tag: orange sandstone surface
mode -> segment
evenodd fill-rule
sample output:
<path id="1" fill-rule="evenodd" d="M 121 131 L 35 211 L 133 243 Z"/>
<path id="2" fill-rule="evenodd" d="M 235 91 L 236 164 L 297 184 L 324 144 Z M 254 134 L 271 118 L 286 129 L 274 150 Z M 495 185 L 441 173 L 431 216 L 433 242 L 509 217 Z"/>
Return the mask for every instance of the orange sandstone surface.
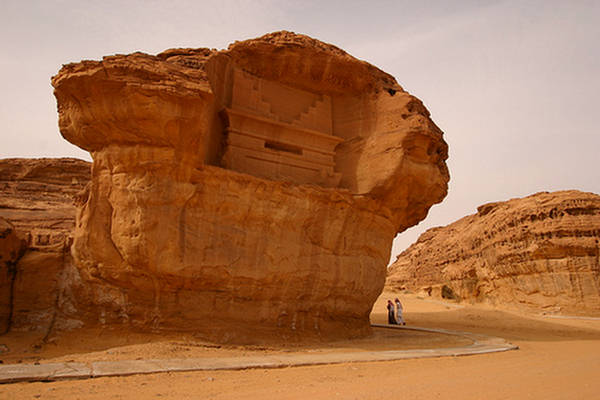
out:
<path id="1" fill-rule="evenodd" d="M 401 254 L 390 268 L 386 284 L 390 288 L 424 291 L 431 295 L 526 309 L 551 313 L 600 316 L 600 195 L 574 191 L 544 192 L 522 198 L 482 205 L 475 214 L 463 218 L 445 227 L 433 228 L 422 234 L 418 241 Z"/>
<path id="2" fill-rule="evenodd" d="M 216 341 L 251 341 L 259 338 L 297 340 L 309 337 L 327 339 L 369 335 L 369 313 L 384 284 L 393 236 L 424 219 L 431 205 L 445 198 L 449 174 L 446 166 L 447 146 L 421 101 L 404 91 L 391 76 L 329 44 L 289 32 L 276 32 L 256 39 L 233 43 L 227 50 L 171 49 L 155 56 L 141 53 L 105 57 L 101 60 L 65 65 L 52 80 L 58 105 L 60 131 L 67 140 L 90 152 L 93 158 L 91 181 L 84 194 L 80 195 L 70 265 L 63 277 L 65 287 L 61 316 L 84 325 L 118 325 L 150 330 L 163 329 L 186 330 Z"/>

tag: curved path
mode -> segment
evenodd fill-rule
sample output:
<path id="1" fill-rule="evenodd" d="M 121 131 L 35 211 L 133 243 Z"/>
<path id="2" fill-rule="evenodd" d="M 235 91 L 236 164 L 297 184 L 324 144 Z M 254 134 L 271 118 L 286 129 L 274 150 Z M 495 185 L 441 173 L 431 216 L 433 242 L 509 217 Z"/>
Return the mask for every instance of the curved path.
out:
<path id="1" fill-rule="evenodd" d="M 501 338 L 470 333 L 438 329 L 372 324 L 372 327 L 405 330 L 413 330 L 466 337 L 474 342 L 469 346 L 449 348 L 348 352 L 320 354 L 284 354 L 241 357 L 170 359 L 101 361 L 87 363 L 69 362 L 38 364 L 12 364 L 0 366 L 0 383 L 6 383 L 28 381 L 49 381 L 65 379 L 76 379 L 156 373 L 210 370 L 236 370 L 256 368 L 277 368 L 359 362 L 389 361 L 406 359 L 473 355 L 519 349 Z"/>

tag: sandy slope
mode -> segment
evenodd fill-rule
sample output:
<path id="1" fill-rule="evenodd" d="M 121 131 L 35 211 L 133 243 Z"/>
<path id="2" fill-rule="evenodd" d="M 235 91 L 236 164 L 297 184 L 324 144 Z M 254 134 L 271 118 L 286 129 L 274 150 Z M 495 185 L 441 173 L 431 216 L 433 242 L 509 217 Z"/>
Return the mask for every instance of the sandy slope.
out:
<path id="1" fill-rule="evenodd" d="M 520 346 L 521 350 L 477 356 L 291 368 L 276 370 L 255 370 L 164 374 L 45 383 L 23 383 L 0 386 L 0 399 L 42 398 L 55 399 L 126 399 L 149 398 L 174 399 L 333 399 L 424 399 L 435 398 L 458 399 L 596 399 L 600 397 L 600 320 L 559 319 L 517 314 L 484 307 L 462 306 L 432 302 L 403 294 L 408 324 L 476 332 L 503 337 Z M 195 357 L 210 354 L 242 355 L 258 351 L 276 352 L 282 349 L 232 347 L 218 348 L 191 346 L 195 350 L 183 350 L 189 342 L 156 340 L 150 345 L 137 344 L 108 349 L 95 348 L 95 353 L 64 354 L 60 355 L 48 353 L 46 359 L 100 358 L 129 358 L 133 355 L 178 357 L 189 352 Z M 385 292 L 374 307 L 373 322 L 385 322 L 385 300 L 397 296 Z M 353 344 L 345 343 L 319 350 L 313 346 L 282 351 L 333 351 L 350 348 Z M 408 346 L 435 342 L 444 346 L 444 340 L 437 338 L 412 338 L 406 341 Z M 379 337 L 379 345 L 362 343 L 354 348 L 381 347 L 388 339 Z M 65 347 L 59 340 L 55 348 Z M 37 356 L 46 355 L 41 348 Z M 403 345 L 399 340 L 394 346 Z"/>

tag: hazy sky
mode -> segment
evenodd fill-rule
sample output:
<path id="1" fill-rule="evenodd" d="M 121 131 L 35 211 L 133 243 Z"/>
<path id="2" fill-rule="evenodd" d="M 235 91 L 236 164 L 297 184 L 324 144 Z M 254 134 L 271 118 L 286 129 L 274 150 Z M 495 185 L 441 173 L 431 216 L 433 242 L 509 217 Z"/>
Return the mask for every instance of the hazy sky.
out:
<path id="1" fill-rule="evenodd" d="M 446 224 L 474 212 L 478 205 L 544 191 L 575 189 L 600 193 L 600 136 L 595 119 L 600 113 L 600 1 L 413 1 L 227 1 L 125 1 L 53 1 L 1 0 L 0 15 L 0 158 L 13 157 L 73 156 L 88 159 L 90 155 L 66 142 L 58 133 L 56 105 L 49 79 L 63 64 L 118 53 L 141 51 L 153 54 L 172 47 L 200 47 L 223 48 L 232 42 L 283 29 L 306 34 L 336 45 L 394 75 L 405 89 L 422 100 L 443 132 L 450 149 L 449 167 L 451 176 L 448 198 L 431 210 L 427 219 L 396 238 L 393 255 L 408 246 L 427 228 Z"/>

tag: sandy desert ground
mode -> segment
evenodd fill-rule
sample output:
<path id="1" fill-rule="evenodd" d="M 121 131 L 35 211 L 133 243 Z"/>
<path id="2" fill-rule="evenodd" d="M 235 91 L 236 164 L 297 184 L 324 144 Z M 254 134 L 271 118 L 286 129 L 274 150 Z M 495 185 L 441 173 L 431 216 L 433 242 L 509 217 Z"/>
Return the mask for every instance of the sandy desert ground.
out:
<path id="1" fill-rule="evenodd" d="M 411 325 L 472 332 L 502 337 L 519 346 L 520 350 L 473 356 L 407 360 L 388 362 L 355 363 L 282 369 L 169 373 L 83 380 L 0 385 L 0 399 L 327 399 L 546 399 L 600 399 L 600 319 L 559 318 L 519 313 L 487 307 L 438 302 L 421 298 L 413 294 L 402 294 L 407 323 Z M 10 349 L 10 353 L 0 355 L 4 363 L 26 362 L 81 361 L 150 358 L 165 358 L 239 356 L 284 352 L 315 352 L 442 347 L 451 347 L 466 344 L 466 339 L 411 331 L 393 332 L 378 330 L 373 338 L 325 345 L 311 344 L 284 348 L 260 346 L 216 346 L 202 342 L 192 336 L 170 336 L 127 334 L 111 331 L 89 331 L 50 339 L 50 343 L 39 345 L 40 336 L 11 334 L 0 338 Z M 385 301 L 398 295 L 384 292 L 375 305 L 371 318 L 374 323 L 386 322 Z"/>

